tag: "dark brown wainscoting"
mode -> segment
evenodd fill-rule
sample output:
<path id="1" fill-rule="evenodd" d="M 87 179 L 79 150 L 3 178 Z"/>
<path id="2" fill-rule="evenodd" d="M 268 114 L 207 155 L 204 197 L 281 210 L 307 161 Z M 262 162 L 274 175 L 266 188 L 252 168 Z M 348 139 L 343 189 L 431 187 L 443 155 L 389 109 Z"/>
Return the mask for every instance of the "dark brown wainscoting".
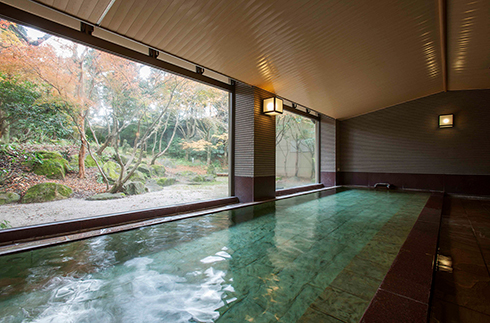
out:
<path id="1" fill-rule="evenodd" d="M 274 199 L 276 195 L 275 186 L 275 176 L 253 177 L 235 176 L 235 195 L 239 200 L 242 203 L 252 202 L 266 200 L 270 199 Z"/>
<path id="2" fill-rule="evenodd" d="M 165 207 L 148 209 L 132 212 L 112 214 L 64 221 L 34 225 L 33 226 L 5 229 L 0 231 L 0 245 L 12 244 L 17 242 L 69 234 L 91 230 L 99 228 L 110 227 L 159 217 L 163 217 L 177 214 L 219 207 L 232 204 L 239 203 L 238 198 L 233 197 L 219 199 L 188 204 L 182 204 Z"/>
<path id="3" fill-rule="evenodd" d="M 338 181 L 337 185 L 353 185 L 373 187 L 377 183 L 386 182 L 391 184 L 400 189 L 414 189 L 438 191 L 443 191 L 450 194 L 485 195 L 490 195 L 490 175 L 458 175 L 436 174 L 417 174 L 395 173 L 378 173 L 356 172 L 338 172 Z"/>
<path id="4" fill-rule="evenodd" d="M 336 178 L 337 174 L 336 172 L 321 172 L 320 175 L 320 180 L 322 184 L 326 187 L 336 186 L 337 180 Z"/>

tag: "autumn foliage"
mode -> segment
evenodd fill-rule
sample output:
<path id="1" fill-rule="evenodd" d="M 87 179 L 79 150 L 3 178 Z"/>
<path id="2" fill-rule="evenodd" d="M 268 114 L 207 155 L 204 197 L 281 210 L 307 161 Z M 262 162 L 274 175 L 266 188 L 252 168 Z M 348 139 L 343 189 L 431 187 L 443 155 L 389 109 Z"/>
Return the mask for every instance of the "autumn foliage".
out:
<path id="1" fill-rule="evenodd" d="M 0 20 L 0 139 L 3 143 L 28 141 L 41 142 L 64 139 L 78 146 L 78 177 L 86 177 L 85 160 L 88 155 L 94 159 L 102 179 L 107 185 L 107 189 L 113 192 L 120 191 L 141 163 L 155 164 L 165 155 L 188 159 L 192 157 L 205 160 L 209 164 L 214 160 L 219 161 L 221 167 L 227 167 L 228 94 L 217 89 L 159 70 L 60 38 L 41 33 L 37 38 L 32 37 L 29 29 L 5 20 Z M 119 165 L 120 177 L 110 184 L 102 166 L 107 160 L 107 155 Z M 16 121 L 29 119 L 34 127 Z"/>

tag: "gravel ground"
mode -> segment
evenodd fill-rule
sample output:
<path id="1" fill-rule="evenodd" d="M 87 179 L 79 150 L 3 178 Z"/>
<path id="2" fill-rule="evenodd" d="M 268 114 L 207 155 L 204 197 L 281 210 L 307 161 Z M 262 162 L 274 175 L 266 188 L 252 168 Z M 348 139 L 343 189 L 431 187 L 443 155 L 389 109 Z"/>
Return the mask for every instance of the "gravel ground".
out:
<path id="1" fill-rule="evenodd" d="M 17 227 L 43 223 L 88 217 L 143 209 L 176 204 L 187 203 L 202 200 L 209 200 L 228 196 L 228 179 L 226 178 L 218 178 L 219 182 L 215 184 L 194 185 L 180 184 L 169 186 L 160 191 L 133 196 L 129 196 L 122 199 L 103 201 L 90 201 L 79 198 L 72 198 L 64 200 L 43 203 L 23 204 L 13 204 L 0 206 L 0 223 L 5 220 L 9 221 L 12 227 Z"/>

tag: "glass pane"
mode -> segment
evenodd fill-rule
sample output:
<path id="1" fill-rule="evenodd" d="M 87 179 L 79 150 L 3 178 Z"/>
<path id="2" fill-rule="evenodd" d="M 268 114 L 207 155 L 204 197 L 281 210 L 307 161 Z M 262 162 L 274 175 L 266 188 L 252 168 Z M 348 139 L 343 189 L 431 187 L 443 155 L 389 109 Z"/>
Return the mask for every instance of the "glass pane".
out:
<path id="1" fill-rule="evenodd" d="M 4 20 L 0 20 L 0 193 L 0 222 L 3 227 L 28 225 L 205 200 L 228 196 L 228 125 L 229 93 L 194 81 Z"/>
<path id="2" fill-rule="evenodd" d="M 285 111 L 282 115 L 276 116 L 276 189 L 281 189 L 288 188 L 315 183 L 316 181 L 315 167 L 316 159 L 315 155 L 316 151 L 316 147 L 315 122 L 311 119 Z"/>

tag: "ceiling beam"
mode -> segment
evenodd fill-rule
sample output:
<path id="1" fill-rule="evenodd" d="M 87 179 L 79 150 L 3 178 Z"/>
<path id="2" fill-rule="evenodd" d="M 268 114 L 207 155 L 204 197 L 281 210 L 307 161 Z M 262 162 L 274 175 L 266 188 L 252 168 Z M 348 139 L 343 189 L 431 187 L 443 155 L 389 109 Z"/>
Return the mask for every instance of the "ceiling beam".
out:
<path id="1" fill-rule="evenodd" d="M 230 92 L 234 92 L 234 86 L 184 68 L 169 63 L 122 46 L 93 36 L 89 33 L 76 30 L 60 24 L 24 11 L 0 2 L 0 17 L 13 21 L 20 24 L 29 26 L 60 37 L 65 38 L 84 45 L 110 53 L 121 57 L 173 73 L 186 78 Z"/>

